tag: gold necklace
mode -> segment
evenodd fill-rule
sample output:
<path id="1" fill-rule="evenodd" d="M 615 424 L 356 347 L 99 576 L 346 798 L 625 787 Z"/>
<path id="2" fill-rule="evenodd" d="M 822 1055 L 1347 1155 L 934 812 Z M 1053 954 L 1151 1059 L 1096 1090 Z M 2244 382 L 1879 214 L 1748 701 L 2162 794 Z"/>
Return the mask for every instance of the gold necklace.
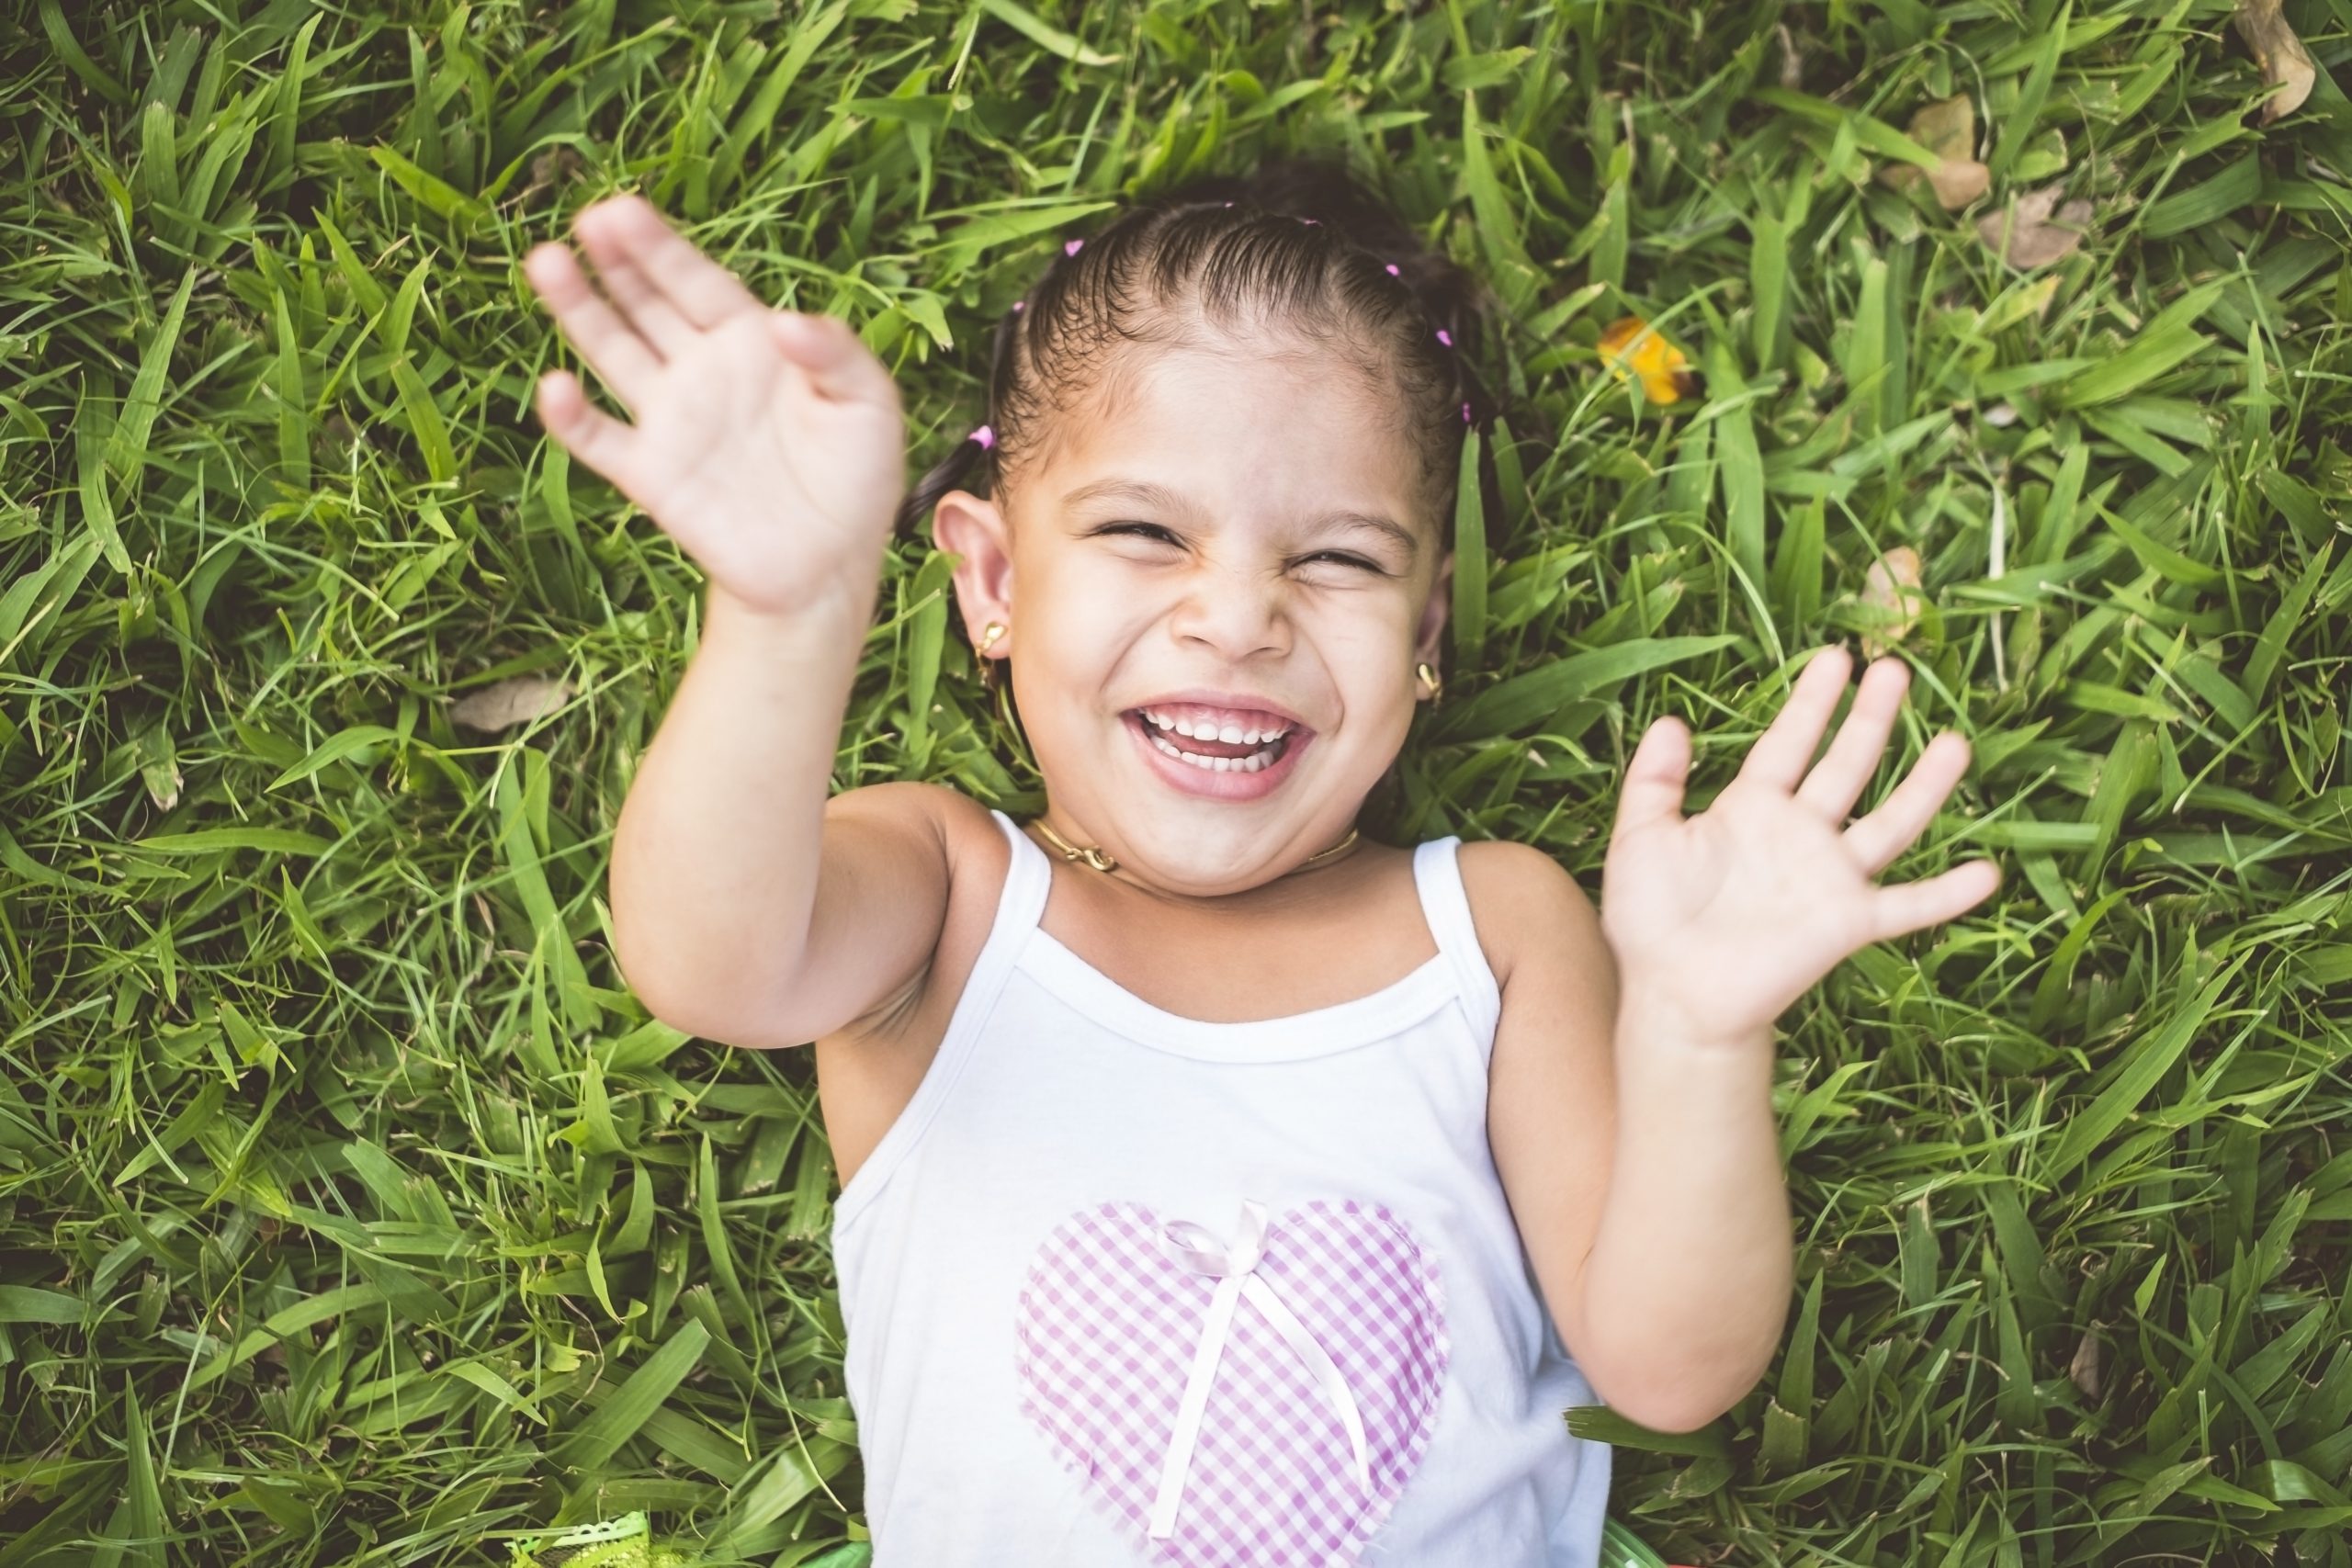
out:
<path id="1" fill-rule="evenodd" d="M 1059 835 L 1042 816 L 1035 819 L 1035 825 L 1060 850 L 1065 860 L 1082 861 L 1095 870 L 1107 873 L 1116 868 L 1119 863 L 1098 846 L 1080 847 Z M 1302 871 L 1341 855 L 1353 847 L 1359 837 L 1358 829 L 1351 826 L 1347 834 L 1334 845 L 1311 856 L 1293 871 Z"/>

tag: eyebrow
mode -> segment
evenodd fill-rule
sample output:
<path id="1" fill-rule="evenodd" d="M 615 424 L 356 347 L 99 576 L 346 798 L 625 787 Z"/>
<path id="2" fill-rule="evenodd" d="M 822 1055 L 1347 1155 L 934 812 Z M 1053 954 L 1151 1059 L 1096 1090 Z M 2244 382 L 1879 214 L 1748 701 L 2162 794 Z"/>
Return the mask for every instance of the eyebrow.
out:
<path id="1" fill-rule="evenodd" d="M 1063 507 L 1071 508 L 1097 500 L 1125 500 L 1173 513 L 1196 510 L 1184 497 L 1163 486 L 1149 481 L 1113 478 L 1095 481 L 1072 490 L 1062 498 Z M 1343 508 L 1324 513 L 1311 520 L 1310 527 L 1371 532 L 1390 539 L 1404 551 L 1408 561 L 1419 558 L 1420 540 L 1414 532 L 1386 516 Z"/>

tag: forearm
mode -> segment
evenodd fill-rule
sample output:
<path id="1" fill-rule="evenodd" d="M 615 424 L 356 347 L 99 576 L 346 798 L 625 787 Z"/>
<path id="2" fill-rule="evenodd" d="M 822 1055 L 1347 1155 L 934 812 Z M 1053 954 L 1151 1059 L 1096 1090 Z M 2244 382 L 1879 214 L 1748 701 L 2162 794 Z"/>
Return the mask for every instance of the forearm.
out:
<path id="1" fill-rule="evenodd" d="M 1769 1032 L 1734 1044 L 1700 1041 L 1678 1024 L 1673 1007 L 1629 987 L 1620 1004 L 1615 1035 L 1618 1111 L 1613 1164 L 1607 1197 L 1583 1278 L 1587 1356 L 1615 1374 L 1604 1394 L 1645 1424 L 1687 1429 L 1713 1418 L 1749 1392 L 1769 1364 L 1784 1325 L 1792 1279 L 1792 1230 L 1770 1096 L 1772 1053 Z"/>
<path id="2" fill-rule="evenodd" d="M 702 1008 L 773 995 L 790 981 L 806 942 L 817 890 L 824 813 L 841 729 L 874 603 L 870 585 L 844 583 L 841 593 L 793 616 L 763 615 L 711 586 L 702 640 L 628 791 L 616 834 L 610 878 L 618 962 L 630 985 L 658 1011 L 673 1018 L 683 998 Z"/>

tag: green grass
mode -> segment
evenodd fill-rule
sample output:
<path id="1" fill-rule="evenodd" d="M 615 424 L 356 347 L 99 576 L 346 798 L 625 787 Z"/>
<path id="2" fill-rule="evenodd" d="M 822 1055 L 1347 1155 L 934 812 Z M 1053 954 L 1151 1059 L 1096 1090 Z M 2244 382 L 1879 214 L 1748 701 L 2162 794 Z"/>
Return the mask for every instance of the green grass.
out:
<path id="1" fill-rule="evenodd" d="M 699 579 L 671 543 L 544 442 L 526 409 L 536 373 L 562 356 L 514 264 L 597 193 L 639 187 L 778 300 L 848 315 L 902 375 L 922 465 L 978 422 L 988 327 L 1054 253 L 1127 195 L 1298 147 L 1347 152 L 1510 302 L 1507 526 L 1465 557 L 1446 692 L 1365 827 L 1393 843 L 1453 831 L 1542 842 L 1595 890 L 1623 753 L 1657 712 L 1695 722 L 1702 805 L 1778 705 L 1793 655 L 1870 625 L 1856 595 L 1880 550 L 1917 548 L 1931 606 L 1903 646 L 1916 676 L 1890 781 L 1939 727 L 1972 737 L 1974 770 L 1902 878 L 1992 850 L 2010 874 L 1969 919 L 1857 957 L 1782 1020 L 1781 1096 L 1802 1252 L 1784 1354 L 1736 1412 L 1688 1438 L 1621 1427 L 1616 1514 L 1676 1562 L 1984 1565 L 2352 1562 L 2352 803 L 2346 743 L 2352 107 L 2327 73 L 2352 55 L 2352 3 L 2289 5 L 2323 72 L 2310 105 L 2268 128 L 2225 0 L 1485 5 L 1118 8 L 816 5 L 88 5 L 13 0 L 0 87 L 11 158 L 0 185 L 0 1566 L 498 1562 L 511 1536 L 638 1508 L 717 1561 L 846 1567 L 867 1560 L 825 1235 L 833 1181 L 805 1053 L 731 1053 L 650 1021 L 616 971 L 600 875 L 619 804 L 696 635 Z M 945 626 L 939 563 L 901 541 L 843 735 L 836 784 L 932 776 L 1018 813 L 1038 803 Z M 1993 192 L 1962 214 L 1873 180 L 1921 103 L 1971 93 Z M 2096 209 L 2078 254 L 2022 274 L 1984 248 L 1974 220 L 2054 179 Z M 1600 328 L 1629 312 L 1659 323 L 1709 376 L 1703 399 L 1651 409 L 1595 369 Z M 564 682 L 546 712 L 493 732 L 460 728 L 450 702 L 522 675 Z"/>

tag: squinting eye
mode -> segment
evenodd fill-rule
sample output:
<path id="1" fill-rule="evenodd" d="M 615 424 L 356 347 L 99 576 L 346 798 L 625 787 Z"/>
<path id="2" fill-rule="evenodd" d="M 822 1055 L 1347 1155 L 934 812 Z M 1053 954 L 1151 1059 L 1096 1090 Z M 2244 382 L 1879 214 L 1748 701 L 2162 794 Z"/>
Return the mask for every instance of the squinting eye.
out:
<path id="1" fill-rule="evenodd" d="M 1127 522 L 1107 525 L 1094 531 L 1099 535 L 1131 533 L 1140 536 L 1155 536 L 1171 544 L 1179 542 L 1161 525 Z M 1308 557 L 1307 560 L 1328 559 L 1379 574 L 1385 574 L 1384 569 L 1374 563 L 1342 553 L 1326 551 Z"/>
<path id="2" fill-rule="evenodd" d="M 1169 531 L 1158 525 L 1135 523 L 1119 523 L 1106 525 L 1095 531 L 1097 534 L 1105 535 L 1134 531 L 1156 534 L 1171 543 L 1176 542 Z"/>

